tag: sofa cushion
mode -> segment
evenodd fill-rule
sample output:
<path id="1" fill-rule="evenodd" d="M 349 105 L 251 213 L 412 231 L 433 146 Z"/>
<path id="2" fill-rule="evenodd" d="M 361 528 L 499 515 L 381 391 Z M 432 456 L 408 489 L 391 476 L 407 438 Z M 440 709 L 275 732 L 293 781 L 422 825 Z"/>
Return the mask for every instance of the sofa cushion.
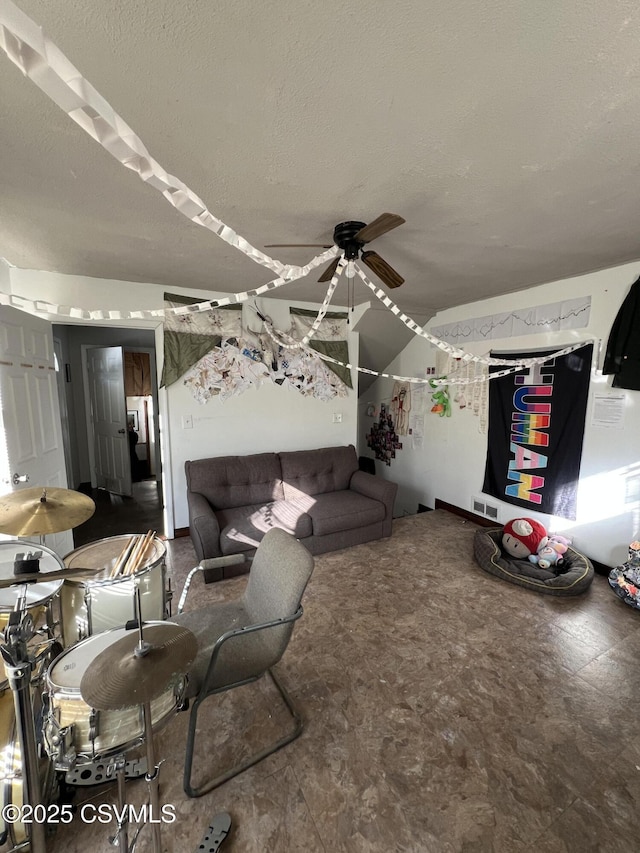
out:
<path id="1" fill-rule="evenodd" d="M 314 501 L 307 510 L 312 522 L 314 535 L 319 536 L 331 534 L 384 521 L 385 515 L 385 508 L 382 503 L 349 490 L 316 495 Z"/>
<path id="2" fill-rule="evenodd" d="M 307 451 L 284 452 L 279 454 L 285 500 L 294 499 L 307 495 L 313 496 L 326 493 L 331 493 L 348 489 L 351 477 L 359 468 L 356 452 L 353 445 L 348 446 L 330 447 Z"/>
<path id="3" fill-rule="evenodd" d="M 284 496 L 281 479 L 280 463 L 276 453 L 263 453 L 244 456 L 233 456 L 217 457 L 185 462 L 185 468 L 188 490 L 204 495 L 215 510 L 259 504 L 282 500 Z"/>
<path id="4" fill-rule="evenodd" d="M 220 545 L 223 555 L 255 549 L 266 532 L 273 527 L 278 527 L 298 538 L 306 538 L 312 534 L 311 518 L 306 513 L 303 505 L 295 501 L 277 501 L 275 502 L 224 509 L 216 512 L 220 527 Z"/>

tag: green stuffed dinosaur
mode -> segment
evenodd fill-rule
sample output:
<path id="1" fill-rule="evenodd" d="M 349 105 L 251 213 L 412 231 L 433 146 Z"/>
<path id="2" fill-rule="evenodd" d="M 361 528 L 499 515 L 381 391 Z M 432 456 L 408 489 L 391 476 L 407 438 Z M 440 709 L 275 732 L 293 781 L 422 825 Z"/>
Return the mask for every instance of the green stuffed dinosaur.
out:
<path id="1" fill-rule="evenodd" d="M 432 401 L 434 404 L 430 411 L 433 413 L 439 414 L 440 417 L 451 417 L 451 404 L 448 387 L 447 385 L 436 384 L 435 380 L 430 380 L 429 384 L 434 391 L 432 395 Z"/>

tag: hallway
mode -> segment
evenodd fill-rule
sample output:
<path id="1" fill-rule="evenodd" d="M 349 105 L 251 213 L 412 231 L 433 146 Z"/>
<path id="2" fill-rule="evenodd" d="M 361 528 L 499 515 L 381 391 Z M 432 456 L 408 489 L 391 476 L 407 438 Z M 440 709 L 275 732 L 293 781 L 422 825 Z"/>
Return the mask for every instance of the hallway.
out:
<path id="1" fill-rule="evenodd" d="M 149 530 L 155 530 L 158 536 L 164 535 L 162 485 L 153 478 L 132 483 L 133 493 L 132 498 L 112 494 L 102 489 L 79 489 L 94 500 L 96 506 L 95 515 L 73 530 L 74 548 L 97 540 L 121 534 L 136 533 L 145 533 Z"/>

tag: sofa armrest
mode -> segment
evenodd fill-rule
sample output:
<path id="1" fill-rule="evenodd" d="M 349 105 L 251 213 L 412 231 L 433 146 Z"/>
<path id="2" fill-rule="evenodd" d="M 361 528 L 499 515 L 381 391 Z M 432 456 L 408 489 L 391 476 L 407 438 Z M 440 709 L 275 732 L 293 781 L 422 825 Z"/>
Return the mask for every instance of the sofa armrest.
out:
<path id="1" fill-rule="evenodd" d="M 349 488 L 364 496 L 381 502 L 385 507 L 385 519 L 383 525 L 384 536 L 390 536 L 393 516 L 393 510 L 395 498 L 397 493 L 398 485 L 395 483 L 362 471 L 355 471 L 351 478 Z"/>
<path id="2" fill-rule="evenodd" d="M 220 541 L 220 528 L 215 512 L 207 500 L 202 494 L 195 492 L 187 492 L 187 498 L 189 517 L 189 528 L 196 555 L 199 561 L 210 558 L 221 556 Z"/>

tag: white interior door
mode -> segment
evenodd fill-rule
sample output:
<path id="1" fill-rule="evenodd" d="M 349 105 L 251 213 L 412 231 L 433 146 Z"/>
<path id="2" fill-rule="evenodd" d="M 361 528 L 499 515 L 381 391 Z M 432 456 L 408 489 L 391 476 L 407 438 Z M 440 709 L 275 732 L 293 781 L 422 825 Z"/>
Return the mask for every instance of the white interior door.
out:
<path id="1" fill-rule="evenodd" d="M 87 371 L 89 398 L 93 435 L 94 463 L 95 486 L 117 494 L 132 496 L 132 484 L 129 442 L 127 426 L 124 374 L 124 356 L 122 347 L 93 347 L 87 350 Z"/>
<path id="2" fill-rule="evenodd" d="M 0 306 L 0 395 L 2 407 L 2 419 L 0 423 L 0 495 L 23 489 L 44 486 L 67 488 L 67 482 L 54 358 L 53 338 L 51 324 L 47 321 L 10 307 Z M 44 544 L 61 557 L 73 550 L 73 536 L 70 530 L 46 535 Z M 14 476 L 22 479 L 13 483 Z M 38 536 L 33 541 L 39 542 Z"/>

